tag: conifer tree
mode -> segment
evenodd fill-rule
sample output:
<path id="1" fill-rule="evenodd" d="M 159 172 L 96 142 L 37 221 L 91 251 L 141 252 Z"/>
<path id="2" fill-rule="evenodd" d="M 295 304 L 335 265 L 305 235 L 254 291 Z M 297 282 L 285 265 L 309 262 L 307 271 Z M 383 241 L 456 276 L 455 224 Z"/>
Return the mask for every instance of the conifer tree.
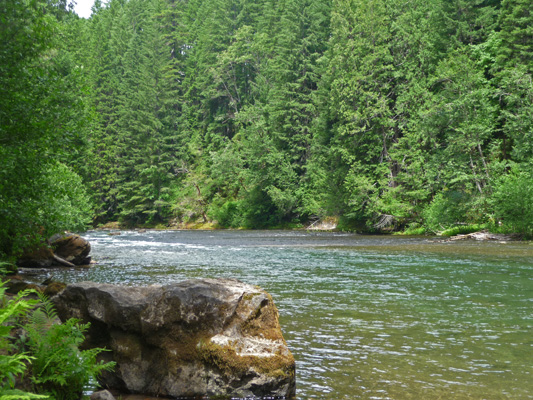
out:
<path id="1" fill-rule="evenodd" d="M 117 125 L 120 100 L 120 83 L 124 73 L 123 62 L 123 56 L 127 30 L 119 24 L 124 13 L 124 1 L 114 0 L 108 3 L 105 8 L 97 1 L 93 9 L 93 15 L 88 22 L 89 40 L 86 46 L 87 51 L 85 67 L 89 70 L 91 86 L 91 100 L 96 114 L 94 124 L 89 140 L 86 177 L 92 190 L 95 207 L 95 222 L 107 221 L 115 216 L 118 210 L 117 187 L 119 172 L 120 156 Z"/>

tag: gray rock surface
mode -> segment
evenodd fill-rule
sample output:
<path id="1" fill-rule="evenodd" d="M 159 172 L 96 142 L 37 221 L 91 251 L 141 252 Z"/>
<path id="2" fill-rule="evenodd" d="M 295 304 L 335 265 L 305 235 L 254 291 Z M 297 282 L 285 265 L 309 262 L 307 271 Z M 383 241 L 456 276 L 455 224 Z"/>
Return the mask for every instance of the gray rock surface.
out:
<path id="1" fill-rule="evenodd" d="M 102 353 L 105 360 L 117 361 L 114 373 L 104 373 L 100 383 L 105 387 L 133 393 L 166 396 L 224 396 L 230 397 L 273 396 L 293 397 L 295 393 L 295 362 L 283 338 L 278 319 L 278 312 L 270 295 L 261 289 L 230 279 L 203 279 L 186 281 L 165 286 L 129 287 L 87 282 L 70 285 L 53 299 L 61 319 L 75 317 L 91 324 L 86 343 L 87 347 L 105 347 L 111 351 Z"/>
<path id="2" fill-rule="evenodd" d="M 100 390 L 102 391 L 93 392 L 90 397 L 90 400 L 116 400 L 112 393 L 111 393 L 107 390 Z"/>

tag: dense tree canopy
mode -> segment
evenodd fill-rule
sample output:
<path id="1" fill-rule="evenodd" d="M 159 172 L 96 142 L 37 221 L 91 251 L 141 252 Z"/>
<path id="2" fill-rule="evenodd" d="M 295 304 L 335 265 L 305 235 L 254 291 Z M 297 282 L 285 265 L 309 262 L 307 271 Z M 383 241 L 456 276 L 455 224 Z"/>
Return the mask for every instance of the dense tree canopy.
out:
<path id="1" fill-rule="evenodd" d="M 64 229 L 83 228 L 90 220 L 90 204 L 81 180 L 72 166 L 83 145 L 88 112 L 83 99 L 83 73 L 65 42 L 69 37 L 68 20 L 70 16 L 65 8 L 51 1 L 37 0 L 1 1 L 0 6 L 0 245 L 0 254 L 10 254 L 18 252 L 30 241 L 37 240 L 40 235 L 50 235 Z"/>
<path id="2" fill-rule="evenodd" d="M 294 223 L 305 224 L 327 217 L 338 217 L 343 227 L 371 231 L 413 228 L 435 233 L 458 224 L 481 223 L 531 234 L 533 221 L 516 224 L 517 215 L 531 215 L 527 201 L 510 207 L 508 193 L 531 185 L 533 148 L 533 19 L 529 0 L 281 0 L 124 0 L 96 1 L 91 19 L 79 19 L 64 3 L 51 0 L 22 0 L 1 2 L 0 97 L 0 232 L 3 254 L 14 252 L 18 239 L 35 233 L 78 227 L 87 221 L 90 192 L 93 224 L 116 220 L 129 224 L 212 221 L 223 227 L 268 227 Z"/>

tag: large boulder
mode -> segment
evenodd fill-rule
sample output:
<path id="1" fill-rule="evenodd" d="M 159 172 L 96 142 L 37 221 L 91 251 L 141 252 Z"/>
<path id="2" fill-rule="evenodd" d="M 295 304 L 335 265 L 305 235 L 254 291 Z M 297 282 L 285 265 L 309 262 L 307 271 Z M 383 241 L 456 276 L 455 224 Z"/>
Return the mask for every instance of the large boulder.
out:
<path id="1" fill-rule="evenodd" d="M 17 266 L 23 268 L 46 268 L 59 266 L 74 267 L 77 265 L 88 265 L 91 261 L 89 254 L 91 250 L 90 244 L 87 240 L 76 234 L 70 233 L 64 233 L 52 236 L 47 243 L 43 243 L 26 249 L 16 262 Z"/>
<path id="2" fill-rule="evenodd" d="M 239 397 L 264 396 L 290 398 L 295 396 L 295 361 L 284 340 L 278 320 L 278 312 L 270 295 L 259 288 L 231 279 L 204 279 L 186 281 L 165 286 L 128 287 L 88 282 L 69 285 L 53 299 L 61 319 L 74 317 L 91 323 L 86 342 L 86 347 L 105 347 L 111 351 L 100 353 L 105 361 L 114 360 L 117 364 L 114 373 L 104 373 L 100 383 L 105 387 L 133 393 L 177 397 L 199 397 L 206 396 Z"/>
<path id="3" fill-rule="evenodd" d="M 89 241 L 74 233 L 65 233 L 63 234 L 57 234 L 51 237 L 49 240 L 50 245 L 54 251 L 54 254 L 64 260 L 76 265 L 88 265 L 91 260 L 89 256 L 91 249 Z"/>

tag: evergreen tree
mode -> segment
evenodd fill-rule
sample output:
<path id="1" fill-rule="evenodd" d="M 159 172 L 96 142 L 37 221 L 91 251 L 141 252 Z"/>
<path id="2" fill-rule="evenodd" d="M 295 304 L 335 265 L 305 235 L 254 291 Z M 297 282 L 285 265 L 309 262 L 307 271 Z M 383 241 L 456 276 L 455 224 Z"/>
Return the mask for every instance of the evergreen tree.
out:
<path id="1" fill-rule="evenodd" d="M 99 1 L 95 2 L 91 18 L 88 22 L 89 37 L 86 46 L 87 52 L 84 58 L 91 82 L 91 99 L 96 115 L 95 122 L 90 136 L 88 153 L 86 161 L 87 167 L 86 177 L 91 188 L 95 205 L 95 222 L 105 221 L 114 218 L 119 208 L 117 197 L 117 183 L 119 175 L 120 155 L 118 136 L 118 113 L 120 102 L 120 83 L 124 73 L 123 60 L 127 31 L 124 26 L 119 25 L 124 12 L 124 2 L 119 0 L 112 0 L 104 8 Z"/>
<path id="2" fill-rule="evenodd" d="M 168 59 L 159 22 L 154 16 L 161 14 L 161 4 L 156 0 L 149 3 L 131 0 L 127 5 L 123 18 L 131 33 L 124 57 L 124 74 L 121 87 L 120 109 L 118 113 L 118 140 L 121 146 L 119 174 L 117 190 L 117 199 L 120 204 L 120 217 L 127 221 L 137 223 L 149 220 L 160 220 L 165 212 L 165 190 L 168 186 L 168 181 L 172 160 L 172 150 L 165 146 L 161 121 L 163 70 Z"/>
<path id="3" fill-rule="evenodd" d="M 242 133 L 238 140 L 247 168 L 245 178 L 246 190 L 243 194 L 250 224 L 278 223 L 295 217 L 301 208 L 303 193 L 302 182 L 305 176 L 305 167 L 310 155 L 311 138 L 310 127 L 316 114 L 313 99 L 319 77 L 317 69 L 317 61 L 325 50 L 328 33 L 328 6 L 322 2 L 312 1 L 285 1 L 281 2 L 266 2 L 258 24 L 259 28 L 251 45 L 250 64 L 255 66 L 256 76 L 253 88 L 253 103 L 240 113 L 239 118 L 242 124 Z"/>
<path id="4" fill-rule="evenodd" d="M 491 57 L 494 75 L 493 84 L 496 88 L 501 110 L 501 121 L 503 136 L 506 141 L 503 148 L 510 147 L 509 157 L 521 162 L 530 162 L 533 156 L 533 83 L 533 57 L 531 49 L 533 45 L 533 17 L 531 13 L 531 6 L 527 1 L 513 0 L 503 0 L 499 19 L 500 30 L 492 36 L 489 51 Z"/>
<path id="5" fill-rule="evenodd" d="M 523 65 L 528 73 L 533 73 L 533 53 L 531 49 L 533 42 L 533 17 L 531 9 L 531 3 L 526 0 L 502 0 L 499 22 L 499 35 L 501 42 L 499 50 L 500 63 L 515 66 Z"/>

